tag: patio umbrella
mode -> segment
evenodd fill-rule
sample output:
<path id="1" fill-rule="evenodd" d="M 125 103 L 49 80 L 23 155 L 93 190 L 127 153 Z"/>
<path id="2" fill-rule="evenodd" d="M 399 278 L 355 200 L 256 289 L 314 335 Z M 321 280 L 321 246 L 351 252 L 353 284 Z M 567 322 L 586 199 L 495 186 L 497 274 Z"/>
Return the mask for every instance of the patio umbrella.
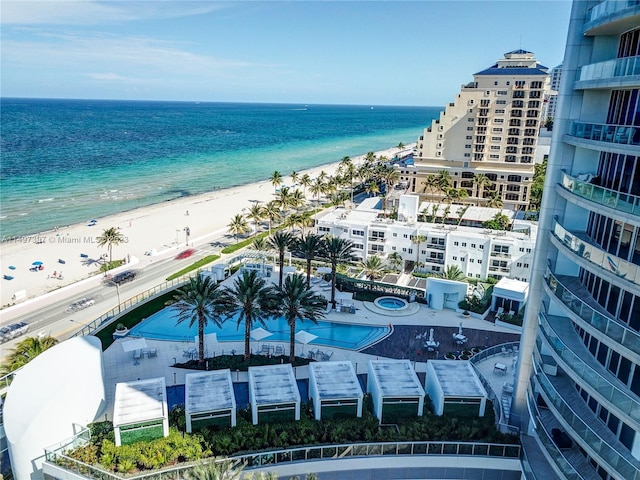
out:
<path id="1" fill-rule="evenodd" d="M 318 336 L 304 330 L 299 330 L 295 335 L 295 340 L 303 344 L 308 344 L 315 339 L 319 337 Z"/>
<path id="2" fill-rule="evenodd" d="M 250 337 L 254 340 L 259 341 L 273 335 L 274 334 L 265 329 L 261 327 L 259 327 L 255 329 L 250 331 Z M 259 344 L 258 346 L 258 350 L 260 348 Z"/>
<path id="3" fill-rule="evenodd" d="M 461 335 L 463 334 L 462 327 L 462 322 L 459 323 L 458 334 Z"/>
<path id="4" fill-rule="evenodd" d="M 122 343 L 122 347 L 124 352 L 130 352 L 136 350 L 144 349 L 148 347 L 145 338 L 139 338 L 127 341 Z"/>
<path id="5" fill-rule="evenodd" d="M 434 342 L 434 328 L 430 328 L 429 340 L 427 341 L 431 342 Z"/>
<path id="6" fill-rule="evenodd" d="M 208 355 L 209 346 L 212 346 L 212 350 L 214 350 L 213 344 L 217 343 L 217 335 L 214 331 L 214 333 L 206 334 L 203 336 L 204 344 L 205 356 Z M 199 349 L 199 336 L 195 336 L 194 338 L 196 349 L 196 353 Z"/>

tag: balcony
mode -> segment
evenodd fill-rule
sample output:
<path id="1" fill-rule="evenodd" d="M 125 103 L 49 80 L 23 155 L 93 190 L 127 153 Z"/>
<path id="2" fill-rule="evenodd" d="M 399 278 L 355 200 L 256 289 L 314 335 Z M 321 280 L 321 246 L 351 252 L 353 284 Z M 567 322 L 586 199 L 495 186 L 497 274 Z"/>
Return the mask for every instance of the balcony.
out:
<path id="1" fill-rule="evenodd" d="M 490 266 L 488 269 L 490 272 L 495 273 L 508 274 L 510 273 L 510 269 L 505 267 Z"/>
<path id="2" fill-rule="evenodd" d="M 541 312 L 539 318 L 541 327 L 540 331 L 555 354 L 555 359 L 563 369 L 577 384 L 590 386 L 593 391 L 598 392 L 605 402 L 611 403 L 610 409 L 617 410 L 632 419 L 637 423 L 640 422 L 640 406 L 639 399 L 633 395 L 626 393 L 624 385 L 601 365 L 595 359 L 577 336 L 575 331 L 569 320 L 563 317 L 549 316 Z"/>
<path id="3" fill-rule="evenodd" d="M 606 273 L 631 284 L 625 287 L 640 294 L 640 266 L 636 265 L 632 263 L 610 254 L 603 250 L 597 245 L 589 242 L 585 234 L 583 239 L 566 229 L 555 219 L 552 234 L 558 240 L 562 247 L 589 264 L 596 266 Z"/>
<path id="4" fill-rule="evenodd" d="M 606 88 L 626 86 L 634 86 L 640 83 L 640 56 L 627 57 L 586 65 L 580 68 L 577 82 L 574 88 Z"/>
<path id="5" fill-rule="evenodd" d="M 446 250 L 446 245 L 442 245 L 433 243 L 429 243 L 428 245 L 427 243 L 427 248 L 435 249 L 440 250 Z"/>
<path id="6" fill-rule="evenodd" d="M 576 315 L 576 323 L 581 324 L 580 319 L 588 326 L 594 328 L 618 344 L 637 354 L 640 354 L 640 333 L 634 330 L 610 316 L 591 296 L 589 292 L 581 285 L 576 277 L 560 275 L 554 275 L 548 268 L 544 279 L 549 292 L 553 295 L 571 312 Z"/>
<path id="7" fill-rule="evenodd" d="M 584 33 L 594 35 L 609 35 L 618 34 L 637 26 L 640 13 L 640 0 L 606 0 L 591 8 L 588 13 L 587 21 L 584 26 Z"/>
<path id="8" fill-rule="evenodd" d="M 425 261 L 427 263 L 433 263 L 439 265 L 444 265 L 445 263 L 444 259 L 432 258 L 426 258 Z"/>
<path id="9" fill-rule="evenodd" d="M 534 380 L 534 389 L 543 395 L 546 403 L 557 418 L 562 420 L 572 434 L 572 438 L 577 439 L 583 448 L 609 469 L 616 472 L 620 478 L 624 478 L 628 480 L 640 480 L 640 462 L 633 457 L 626 448 L 603 423 L 595 419 L 593 412 L 589 409 L 576 391 L 573 382 L 561 374 L 556 377 L 549 376 L 544 372 L 541 364 L 537 360 L 534 364 L 535 375 Z"/>
<path id="10" fill-rule="evenodd" d="M 589 123 L 574 121 L 570 127 L 568 135 L 568 142 L 574 145 L 594 148 L 598 149 L 600 145 L 583 145 L 580 143 L 574 143 L 570 141 L 572 136 L 573 138 L 590 142 L 602 142 L 614 146 L 625 147 L 621 153 L 630 153 L 638 155 L 638 151 L 629 152 L 627 147 L 640 145 L 640 127 L 620 125 Z"/>
<path id="11" fill-rule="evenodd" d="M 580 197 L 601 205 L 612 208 L 618 211 L 638 216 L 640 216 L 640 197 L 619 192 L 592 184 L 578 179 L 564 172 L 563 171 L 561 185 L 570 192 Z"/>

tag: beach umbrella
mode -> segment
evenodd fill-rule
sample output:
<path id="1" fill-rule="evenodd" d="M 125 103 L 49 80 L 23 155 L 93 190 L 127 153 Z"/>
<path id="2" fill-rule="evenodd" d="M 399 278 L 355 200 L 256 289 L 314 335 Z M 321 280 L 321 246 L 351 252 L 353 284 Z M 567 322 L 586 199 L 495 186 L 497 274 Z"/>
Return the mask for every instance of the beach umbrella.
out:
<path id="1" fill-rule="evenodd" d="M 315 339 L 319 337 L 318 336 L 304 330 L 299 330 L 295 335 L 295 340 L 303 344 L 308 344 Z"/>
<path id="2" fill-rule="evenodd" d="M 39 266 L 43 264 L 43 262 L 41 261 L 36 261 L 31 264 L 34 266 Z"/>
<path id="3" fill-rule="evenodd" d="M 430 328 L 429 340 L 427 341 L 431 342 L 434 342 L 434 328 Z"/>
<path id="4" fill-rule="evenodd" d="M 265 329 L 261 327 L 259 327 L 250 331 L 250 337 L 255 340 L 258 341 L 273 335 L 272 333 Z"/>
<path id="5" fill-rule="evenodd" d="M 204 344 L 205 356 L 208 355 L 209 348 L 211 345 L 211 350 L 215 350 L 213 344 L 217 343 L 217 335 L 214 331 L 214 333 L 206 334 L 203 336 Z M 199 336 L 195 336 L 194 339 L 196 347 L 196 353 L 199 349 Z"/>
<path id="6" fill-rule="evenodd" d="M 7 267 L 11 270 L 15 270 L 16 268 L 15 266 L 11 265 Z"/>
<path id="7" fill-rule="evenodd" d="M 138 339 L 126 341 L 122 343 L 122 347 L 124 352 L 129 352 L 142 349 L 148 348 L 145 338 L 136 338 Z"/>

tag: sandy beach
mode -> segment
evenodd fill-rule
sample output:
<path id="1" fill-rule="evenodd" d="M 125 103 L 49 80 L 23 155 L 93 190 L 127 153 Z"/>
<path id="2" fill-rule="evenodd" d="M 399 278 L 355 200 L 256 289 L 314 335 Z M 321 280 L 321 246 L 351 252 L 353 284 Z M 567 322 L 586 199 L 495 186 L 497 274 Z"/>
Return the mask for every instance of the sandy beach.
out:
<path id="1" fill-rule="evenodd" d="M 113 259 L 128 259 L 130 268 L 142 269 L 151 262 L 172 257 L 187 248 L 185 227 L 190 228 L 189 247 L 197 248 L 226 233 L 228 225 L 232 217 L 251 207 L 253 201 L 265 203 L 274 199 L 274 188 L 268 179 L 260 182 L 183 198 L 101 218 L 93 226 L 89 219 L 85 222 L 34 235 L 30 235 L 3 242 L 0 258 L 0 268 L 3 275 L 0 300 L 3 308 L 46 293 L 97 274 L 99 270 L 98 260 L 109 251 L 104 247 L 99 247 L 97 239 L 106 228 L 118 228 L 127 241 L 113 247 Z M 321 171 L 334 175 L 340 163 L 336 162 L 300 172 L 307 173 L 314 179 Z M 394 147 L 375 154 L 392 158 L 398 150 Z M 364 155 L 352 158 L 356 165 L 363 161 Z M 291 177 L 287 176 L 283 178 L 283 184 L 291 184 Z M 42 269 L 33 268 L 38 261 L 42 263 Z M 286 176 L 292 172 L 280 172 Z M 153 255 L 145 255 L 152 250 Z"/>

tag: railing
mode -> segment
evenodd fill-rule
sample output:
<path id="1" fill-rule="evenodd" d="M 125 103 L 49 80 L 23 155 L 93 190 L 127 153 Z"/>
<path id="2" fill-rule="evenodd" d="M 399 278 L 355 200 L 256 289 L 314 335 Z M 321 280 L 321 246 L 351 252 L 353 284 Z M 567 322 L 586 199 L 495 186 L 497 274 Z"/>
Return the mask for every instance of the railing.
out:
<path id="1" fill-rule="evenodd" d="M 625 125 L 616 125 L 573 121 L 570 126 L 568 135 L 582 139 L 624 145 L 640 145 L 640 127 L 629 126 Z"/>
<path id="2" fill-rule="evenodd" d="M 541 311 L 539 315 L 542 334 L 558 357 L 584 382 L 596 391 L 608 402 L 637 422 L 640 422 L 640 403 L 599 373 L 585 362 L 566 345 L 553 329 L 545 313 Z"/>
<path id="3" fill-rule="evenodd" d="M 508 424 L 506 419 L 501 400 L 493 389 L 490 382 L 485 377 L 476 366 L 475 370 L 489 396 L 489 400 L 493 403 L 494 409 L 496 416 L 499 420 L 496 427 L 503 433 L 510 433 L 516 435 L 519 433 L 519 427 Z M 502 349 L 512 350 L 520 344 L 517 342 L 509 342 L 487 348 L 472 356 L 469 360 L 474 367 L 478 363 L 491 357 L 504 354 Z"/>
<path id="4" fill-rule="evenodd" d="M 588 22 L 592 22 L 600 18 L 626 9 L 632 7 L 640 5 L 640 0 L 606 0 L 591 8 L 588 13 Z"/>
<path id="5" fill-rule="evenodd" d="M 625 281 L 630 282 L 636 286 L 640 285 L 640 266 L 634 264 L 620 258 L 607 253 L 599 247 L 579 238 L 579 237 L 566 229 L 555 219 L 552 234 L 568 249 L 591 264 L 595 265 Z"/>
<path id="6" fill-rule="evenodd" d="M 240 465 L 245 465 L 245 469 L 260 468 L 307 461 L 388 456 L 435 455 L 488 457 L 520 459 L 522 449 L 520 445 L 461 442 L 386 442 L 380 443 L 346 444 L 325 446 L 303 447 L 235 456 L 224 459 L 210 460 L 216 462 L 231 461 Z M 141 480 L 145 479 L 162 480 L 175 480 L 180 479 L 197 465 L 207 463 L 205 461 L 177 466 L 161 470 L 125 477 L 79 461 L 71 458 L 58 451 L 45 451 L 46 460 L 67 470 L 81 474 L 87 478 L 103 480 Z"/>
<path id="7" fill-rule="evenodd" d="M 629 76 L 640 75 L 640 56 L 634 56 L 632 57 L 625 57 L 586 65 L 580 68 L 578 77 L 578 81 L 597 80 L 616 78 Z"/>
<path id="8" fill-rule="evenodd" d="M 187 282 L 192 276 L 198 273 L 197 271 L 187 275 L 183 276 L 173 280 L 164 282 L 134 296 L 126 300 L 106 313 L 84 326 L 80 331 L 76 332 L 73 336 L 80 336 L 91 335 L 99 329 L 103 328 L 113 322 L 120 316 L 149 298 L 176 288 Z"/>
<path id="9" fill-rule="evenodd" d="M 599 434 L 590 427 L 572 407 L 568 404 L 550 381 L 546 374 L 542 371 L 542 367 L 539 363 L 534 362 L 536 373 L 535 378 L 537 383 L 545 394 L 549 401 L 556 411 L 570 427 L 576 435 L 582 439 L 585 444 L 590 446 L 597 454 L 601 460 L 618 473 L 620 477 L 629 480 L 640 480 L 640 470 L 637 468 L 614 448 L 601 438 Z"/>
<path id="10" fill-rule="evenodd" d="M 630 328 L 626 325 L 606 315 L 599 312 L 589 305 L 581 298 L 571 292 L 551 271 L 547 266 L 545 281 L 549 289 L 555 296 L 563 304 L 585 322 L 613 340 L 617 343 L 635 352 L 640 352 L 640 333 Z"/>
<path id="11" fill-rule="evenodd" d="M 586 181 L 583 181 L 562 171 L 562 176 L 561 185 L 567 190 L 576 195 L 601 205 L 609 207 L 619 211 L 635 215 L 640 216 L 640 197 L 616 191 L 592 184 Z"/>

